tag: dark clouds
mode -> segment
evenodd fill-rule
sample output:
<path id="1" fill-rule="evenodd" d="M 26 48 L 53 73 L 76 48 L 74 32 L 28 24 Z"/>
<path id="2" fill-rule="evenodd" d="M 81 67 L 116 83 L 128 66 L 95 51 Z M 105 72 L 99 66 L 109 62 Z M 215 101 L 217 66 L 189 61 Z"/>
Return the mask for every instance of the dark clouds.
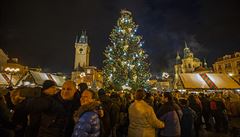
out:
<path id="1" fill-rule="evenodd" d="M 23 0 L 19 1 L 15 0 L 9 1 L 5 0 L 0 3 L 1 10 L 0 33 L 0 47 L 11 57 L 18 57 L 23 64 L 35 67 L 40 66 L 50 71 L 58 71 L 69 72 L 73 70 L 75 36 L 81 33 L 82 30 L 86 30 L 89 38 L 89 43 L 91 47 L 91 64 L 101 68 L 104 57 L 103 52 L 105 48 L 109 43 L 109 35 L 119 16 L 120 9 L 128 9 L 133 12 L 134 19 L 139 26 L 139 34 L 142 35 L 145 42 L 144 48 L 149 55 L 150 59 L 152 72 L 157 73 L 172 68 L 177 51 L 182 52 L 185 40 L 196 56 L 203 60 L 205 57 L 211 65 L 215 59 L 226 54 L 230 54 L 235 51 L 239 51 L 240 35 L 240 11 L 237 7 L 237 1 L 230 1 L 188 0 L 107 0 L 103 1 L 97 0 L 73 0 L 69 1 L 63 0 Z"/>

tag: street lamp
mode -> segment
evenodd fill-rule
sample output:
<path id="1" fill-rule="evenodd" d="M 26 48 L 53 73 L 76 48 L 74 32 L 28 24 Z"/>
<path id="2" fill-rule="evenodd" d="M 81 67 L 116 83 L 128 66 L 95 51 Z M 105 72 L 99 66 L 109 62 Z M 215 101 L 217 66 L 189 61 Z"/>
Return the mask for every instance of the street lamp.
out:
<path id="1" fill-rule="evenodd" d="M 15 74 L 21 70 L 18 68 L 14 68 L 8 67 L 4 69 L 5 72 L 10 74 L 10 81 L 9 86 L 11 86 L 12 82 L 12 75 Z"/>
<path id="2" fill-rule="evenodd" d="M 231 78 L 233 75 L 233 73 L 228 73 L 228 74 Z"/>

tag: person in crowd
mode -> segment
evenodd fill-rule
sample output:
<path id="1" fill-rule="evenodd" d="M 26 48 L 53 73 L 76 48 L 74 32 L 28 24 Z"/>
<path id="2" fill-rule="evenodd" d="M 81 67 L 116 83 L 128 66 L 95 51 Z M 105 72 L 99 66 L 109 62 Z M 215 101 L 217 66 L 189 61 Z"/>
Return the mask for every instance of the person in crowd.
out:
<path id="1" fill-rule="evenodd" d="M 229 93 L 228 98 L 227 96 L 225 100 L 225 104 L 227 111 L 228 117 L 231 121 L 231 117 L 232 118 L 240 117 L 240 98 L 238 98 L 238 94 L 233 92 L 234 93 Z"/>
<path id="2" fill-rule="evenodd" d="M 7 106 L 6 101 L 4 97 L 4 95 L 0 95 L 0 133 L 1 137 L 14 137 L 14 126 L 11 121 L 11 115 L 10 111 Z"/>
<path id="3" fill-rule="evenodd" d="M 196 120 L 194 121 L 195 133 L 196 137 L 199 137 L 199 130 L 201 129 L 202 121 L 202 105 L 198 97 L 196 96 L 198 95 L 195 95 L 191 94 L 188 98 L 189 103 L 189 107 L 195 111 L 197 116 Z"/>
<path id="4" fill-rule="evenodd" d="M 99 137 L 100 135 L 100 117 L 99 110 L 100 102 L 96 101 L 97 97 L 94 91 L 90 89 L 87 89 L 83 91 L 83 92 L 80 99 L 81 105 L 74 115 L 74 119 L 76 123 L 72 136 L 73 137 Z"/>
<path id="5" fill-rule="evenodd" d="M 65 137 L 71 137 L 75 123 L 73 117 L 74 112 L 80 107 L 80 97 L 79 92 L 77 92 L 76 86 L 75 82 L 68 80 L 63 84 L 62 89 L 58 95 L 57 96 L 58 101 L 61 103 L 64 109 L 64 111 L 63 116 L 64 116 L 66 121 L 64 127 Z"/>
<path id="6" fill-rule="evenodd" d="M 180 110 L 174 102 L 172 94 L 169 92 L 164 92 L 163 97 L 163 104 L 159 110 L 158 115 L 159 118 L 165 123 L 165 127 L 159 131 L 159 136 L 162 137 L 180 137 L 181 133 L 180 121 L 182 116 L 182 111 L 181 114 L 179 114 L 177 113 L 181 111 Z"/>
<path id="7" fill-rule="evenodd" d="M 162 104 L 162 100 L 161 102 L 162 97 L 160 93 L 156 93 L 154 96 L 154 111 L 157 115 L 157 113 Z"/>
<path id="8" fill-rule="evenodd" d="M 182 109 L 183 114 L 182 118 L 180 122 L 181 128 L 181 137 L 194 137 L 194 121 L 196 118 L 197 117 L 195 111 L 193 110 L 189 107 L 189 103 L 188 100 L 184 99 L 179 99 L 179 102 Z"/>
<path id="9" fill-rule="evenodd" d="M 154 107 L 154 98 L 152 94 L 150 93 L 146 93 L 146 95 L 144 99 L 144 101 L 150 105 L 150 106 Z"/>
<path id="10" fill-rule="evenodd" d="M 13 102 L 11 100 L 11 94 L 10 96 L 11 91 L 15 90 L 13 88 L 13 86 L 10 86 L 5 89 L 9 91 L 10 92 L 7 92 L 4 96 L 8 109 L 13 110 L 14 106 Z"/>
<path id="11" fill-rule="evenodd" d="M 229 108 L 231 115 L 232 118 L 240 117 L 240 93 L 236 92 L 234 92 L 229 95 L 230 99 L 229 102 L 230 100 Z"/>
<path id="12" fill-rule="evenodd" d="M 50 122 L 51 119 L 48 119 L 43 116 L 42 115 L 43 112 L 48 112 L 50 115 L 51 113 L 49 112 L 55 113 L 60 113 L 55 111 L 53 105 L 53 104 L 57 104 L 54 98 L 54 94 L 55 95 L 57 91 L 56 84 L 54 81 L 50 80 L 45 80 L 47 81 L 44 81 L 41 91 L 41 95 L 40 97 L 30 98 L 27 102 L 25 108 L 28 114 L 28 125 L 26 129 L 25 136 L 28 137 L 35 137 L 39 136 L 39 129 L 42 125 L 41 132 L 42 135 L 43 131 L 44 124 L 50 124 L 48 123 L 44 123 L 44 121 L 46 122 Z M 50 125 L 46 125 L 47 127 L 52 126 Z"/>
<path id="13" fill-rule="evenodd" d="M 218 93 L 218 95 L 217 93 L 211 102 L 211 108 L 213 116 L 215 120 L 215 129 L 218 133 L 219 132 L 221 131 L 228 132 L 228 119 L 226 109 L 226 105 L 225 107 L 224 101 L 220 93 Z"/>
<path id="14" fill-rule="evenodd" d="M 98 90 L 98 96 L 101 103 L 102 108 L 104 112 L 104 116 L 102 117 L 101 118 L 102 123 L 103 127 L 103 130 L 105 131 L 101 131 L 101 137 L 109 137 L 110 134 L 112 129 L 111 125 L 110 116 L 110 111 L 112 106 L 112 102 L 109 96 L 106 95 L 106 91 L 105 90 L 101 88 L 101 89 Z"/>
<path id="15" fill-rule="evenodd" d="M 74 106 L 75 100 L 74 101 L 74 96 L 77 92 L 76 85 L 73 81 L 67 80 L 69 81 L 65 81 L 60 92 L 60 97 L 59 94 L 55 96 L 49 101 L 51 101 L 47 108 L 42 112 L 41 117 L 41 122 L 39 130 L 38 137 L 68 137 L 72 134 L 74 126 L 73 113 L 77 108 L 79 106 Z"/>
<path id="16" fill-rule="evenodd" d="M 120 113 L 120 120 L 118 128 L 119 136 L 120 137 L 127 137 L 128 133 L 129 120 L 129 116 L 128 109 L 130 105 L 130 104 L 134 102 L 133 96 L 132 95 L 127 93 L 128 92 L 123 93 L 125 92 L 120 92 L 120 102 L 121 100 L 120 104 L 121 102 Z"/>
<path id="17" fill-rule="evenodd" d="M 106 96 L 110 97 L 111 95 L 111 93 L 108 89 L 106 92 Z"/>
<path id="18" fill-rule="evenodd" d="M 82 92 L 87 89 L 88 89 L 88 85 L 85 83 L 82 83 L 78 84 L 78 91 L 81 97 Z"/>
<path id="19" fill-rule="evenodd" d="M 112 137 L 117 137 L 121 136 L 119 134 L 119 130 L 118 130 L 120 122 L 120 113 L 121 107 L 120 96 L 115 92 L 113 92 L 110 97 L 112 102 L 111 108 L 110 111 L 110 119 L 111 123 L 112 131 L 111 130 Z"/>
<path id="20" fill-rule="evenodd" d="M 210 100 L 209 99 L 205 94 L 201 93 L 200 96 L 200 100 L 202 103 L 202 113 L 206 127 L 207 130 L 210 130 L 211 128 L 211 126 L 209 122 L 210 120 L 210 113 L 211 115 L 210 106 Z"/>
<path id="21" fill-rule="evenodd" d="M 24 137 L 25 132 L 27 124 L 28 119 L 27 118 L 27 113 L 24 108 L 27 102 L 26 97 L 24 97 L 20 94 L 21 90 L 23 90 L 26 88 L 24 87 L 20 87 L 12 91 L 11 92 L 10 97 L 11 95 L 11 100 L 14 105 L 13 111 L 14 111 L 12 119 L 12 121 L 15 126 L 15 137 Z"/>
<path id="22" fill-rule="evenodd" d="M 131 104 L 129 108 L 129 122 L 128 133 L 128 137 L 155 137 L 156 133 L 155 132 L 155 128 L 164 128 L 164 124 L 161 120 L 157 119 L 157 118 L 152 107 L 149 105 L 143 100 L 145 95 L 145 91 L 141 89 L 140 89 L 138 90 L 137 90 L 135 95 L 135 99 L 134 103 Z"/>
<path id="23" fill-rule="evenodd" d="M 231 106 L 232 102 L 231 103 L 231 99 L 228 95 L 228 97 L 226 97 L 225 102 L 225 104 L 227 112 L 229 119 L 231 119 L 233 113 L 232 110 Z"/>
<path id="24" fill-rule="evenodd" d="M 181 94 L 179 91 L 174 91 L 174 95 L 173 93 L 174 97 L 173 95 L 174 102 L 178 105 L 180 105 L 179 101 Z"/>

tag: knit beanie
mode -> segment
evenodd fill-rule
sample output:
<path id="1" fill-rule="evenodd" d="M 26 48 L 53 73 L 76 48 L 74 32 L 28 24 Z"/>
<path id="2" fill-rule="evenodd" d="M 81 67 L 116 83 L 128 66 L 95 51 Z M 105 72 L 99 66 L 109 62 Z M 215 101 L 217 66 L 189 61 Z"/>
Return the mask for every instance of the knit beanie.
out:
<path id="1" fill-rule="evenodd" d="M 45 90 L 53 86 L 56 86 L 56 83 L 54 81 L 50 80 L 45 80 L 42 87 L 42 90 Z"/>

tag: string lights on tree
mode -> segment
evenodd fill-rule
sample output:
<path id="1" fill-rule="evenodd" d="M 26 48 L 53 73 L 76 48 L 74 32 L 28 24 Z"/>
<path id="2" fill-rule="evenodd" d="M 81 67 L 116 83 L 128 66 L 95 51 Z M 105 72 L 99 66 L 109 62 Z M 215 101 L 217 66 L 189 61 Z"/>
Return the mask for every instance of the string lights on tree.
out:
<path id="1" fill-rule="evenodd" d="M 103 63 L 104 63 L 103 74 L 104 72 L 104 83 L 106 87 L 114 86 L 118 90 L 122 89 L 122 87 L 130 87 L 131 89 L 144 88 L 149 87 L 147 81 L 150 77 L 149 69 L 148 56 L 142 48 L 144 43 L 141 36 L 137 35 L 137 29 L 138 27 L 133 20 L 131 11 L 123 10 L 119 13 L 121 13 L 121 17 L 117 21 L 117 26 L 114 27 L 110 35 L 111 44 L 105 49 L 104 54 L 106 58 Z"/>

